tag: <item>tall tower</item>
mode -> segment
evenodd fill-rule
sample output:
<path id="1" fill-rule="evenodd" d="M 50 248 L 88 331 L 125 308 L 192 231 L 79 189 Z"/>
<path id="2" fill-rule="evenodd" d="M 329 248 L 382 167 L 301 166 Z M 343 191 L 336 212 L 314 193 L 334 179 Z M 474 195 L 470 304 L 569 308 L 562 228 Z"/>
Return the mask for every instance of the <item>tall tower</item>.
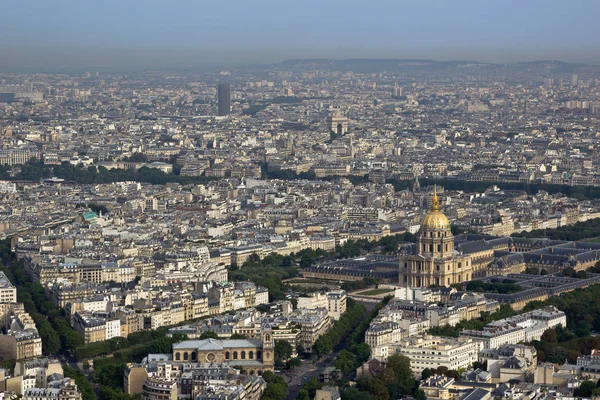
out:
<path id="1" fill-rule="evenodd" d="M 218 116 L 226 116 L 230 115 L 231 106 L 230 89 L 230 83 L 219 83 L 218 86 Z"/>

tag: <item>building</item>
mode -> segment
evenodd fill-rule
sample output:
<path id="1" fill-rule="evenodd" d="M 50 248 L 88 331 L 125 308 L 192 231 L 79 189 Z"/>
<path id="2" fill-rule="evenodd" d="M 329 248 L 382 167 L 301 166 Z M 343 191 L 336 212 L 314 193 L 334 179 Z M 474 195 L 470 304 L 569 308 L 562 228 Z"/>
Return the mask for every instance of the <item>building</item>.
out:
<path id="1" fill-rule="evenodd" d="M 219 83 L 217 88 L 218 100 L 218 116 L 226 116 L 230 115 L 231 109 L 231 102 L 230 83 Z"/>
<path id="2" fill-rule="evenodd" d="M 63 378 L 48 383 L 48 387 L 42 388 L 30 388 L 25 390 L 22 397 L 23 400 L 82 400 L 82 395 L 76 385 L 74 380 L 70 378 Z"/>
<path id="3" fill-rule="evenodd" d="M 389 350 L 387 355 L 400 354 L 411 359 L 411 368 L 416 375 L 420 375 L 425 368 L 435 369 L 441 366 L 445 367 L 449 370 L 467 369 L 477 360 L 480 347 L 479 343 L 470 339 L 458 338 L 459 339 L 431 336 L 426 335 L 413 337 L 388 345 Z M 386 358 L 379 361 L 385 361 Z"/>
<path id="4" fill-rule="evenodd" d="M 341 397 L 338 391 L 335 387 L 327 386 L 323 387 L 323 388 L 316 390 L 315 399 L 316 400 L 339 400 L 342 398 Z"/>
<path id="5" fill-rule="evenodd" d="M 482 342 L 484 348 L 491 349 L 496 349 L 504 345 L 522 342 L 530 342 L 534 340 L 539 340 L 544 332 L 548 329 L 555 327 L 559 325 L 566 326 L 566 316 L 564 312 L 559 310 L 553 306 L 547 307 L 489 323 L 481 331 L 471 330 L 462 330 L 459 337 L 470 338 L 476 341 Z"/>
<path id="6" fill-rule="evenodd" d="M 443 375 L 435 375 L 430 377 L 424 381 L 420 385 L 420 389 L 424 391 L 427 399 L 440 400 L 450 400 L 454 398 L 454 394 L 450 392 L 454 383 L 454 379 Z"/>
<path id="7" fill-rule="evenodd" d="M 312 351 L 312 347 L 317 339 L 328 331 L 331 325 L 331 319 L 326 309 L 322 308 L 314 309 L 304 309 L 298 308 L 289 316 L 289 321 L 299 326 L 300 328 L 300 334 L 298 344 L 305 351 L 310 352 Z"/>
<path id="8" fill-rule="evenodd" d="M 272 333 L 269 329 L 262 332 L 262 340 L 243 339 L 227 340 L 206 339 L 204 340 L 187 340 L 173 345 L 173 361 L 176 363 L 204 363 L 208 362 L 221 363 L 235 367 L 235 366 L 242 367 L 250 374 L 262 374 L 263 371 L 273 371 L 274 365 L 274 349 Z"/>
<path id="9" fill-rule="evenodd" d="M 142 388 L 141 399 L 144 400 L 177 400 L 178 396 L 177 383 L 174 381 L 165 380 L 157 378 L 148 377 L 144 383 Z"/>
<path id="10" fill-rule="evenodd" d="M 470 256 L 455 253 L 454 237 L 451 231 L 449 219 L 440 210 L 439 200 L 435 187 L 431 207 L 428 214 L 423 218 L 417 238 L 416 245 L 412 247 L 410 252 L 405 252 L 400 255 L 399 276 L 399 285 L 409 287 L 449 286 L 455 283 L 461 283 L 473 279 L 474 275 L 473 267 Z"/>
<path id="11" fill-rule="evenodd" d="M 324 293 L 312 293 L 306 296 L 302 296 L 298 298 L 298 308 L 312 309 L 325 308 L 328 310 L 329 316 L 335 320 L 339 320 L 341 316 L 346 310 L 346 305 L 347 297 L 344 290 L 337 290 Z"/>
<path id="12" fill-rule="evenodd" d="M 17 300 L 17 289 L 10 281 L 3 272 L 0 272 L 0 303 L 15 303 Z"/>

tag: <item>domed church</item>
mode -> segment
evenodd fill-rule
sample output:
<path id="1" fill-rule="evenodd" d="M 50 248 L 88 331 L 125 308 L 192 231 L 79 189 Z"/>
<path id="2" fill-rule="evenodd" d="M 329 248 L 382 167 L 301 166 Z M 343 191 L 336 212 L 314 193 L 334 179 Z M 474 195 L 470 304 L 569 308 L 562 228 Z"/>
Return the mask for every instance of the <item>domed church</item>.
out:
<path id="1" fill-rule="evenodd" d="M 470 256 L 459 254 L 454 248 L 454 237 L 451 231 L 450 222 L 444 213 L 440 210 L 439 199 L 437 195 L 437 189 L 434 187 L 431 209 L 423 219 L 420 228 L 415 246 L 409 252 L 400 254 L 399 277 L 399 285 L 409 287 L 428 287 L 432 285 L 443 286 L 448 286 L 452 284 L 464 282 L 473 279 L 473 268 Z"/>

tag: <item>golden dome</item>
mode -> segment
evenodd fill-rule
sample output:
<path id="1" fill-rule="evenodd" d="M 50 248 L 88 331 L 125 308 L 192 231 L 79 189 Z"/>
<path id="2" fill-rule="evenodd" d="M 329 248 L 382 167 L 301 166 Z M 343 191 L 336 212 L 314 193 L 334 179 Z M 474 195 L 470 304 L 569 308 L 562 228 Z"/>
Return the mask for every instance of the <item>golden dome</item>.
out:
<path id="1" fill-rule="evenodd" d="M 432 205 L 431 210 L 424 218 L 421 225 L 421 229 L 450 229 L 450 223 L 447 217 L 440 210 L 439 204 L 439 200 L 437 194 L 437 189 L 434 185 L 434 192 L 432 200 Z"/>
<path id="2" fill-rule="evenodd" d="M 450 223 L 448 219 L 442 212 L 438 211 L 430 211 L 424 218 L 421 225 L 421 229 L 450 229 Z"/>

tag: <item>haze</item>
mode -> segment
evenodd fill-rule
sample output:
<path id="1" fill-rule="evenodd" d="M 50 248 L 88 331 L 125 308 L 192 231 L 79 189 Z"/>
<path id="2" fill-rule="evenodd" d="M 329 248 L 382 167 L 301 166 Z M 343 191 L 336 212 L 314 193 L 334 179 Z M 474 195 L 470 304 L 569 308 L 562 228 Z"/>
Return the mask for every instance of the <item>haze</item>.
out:
<path id="1" fill-rule="evenodd" d="M 423 58 L 443 60 L 454 59 L 499 62 L 527 61 L 545 59 L 592 63 L 600 62 L 600 29 L 596 20 L 600 12 L 600 2 L 593 0 L 548 1 L 540 0 L 518 1 L 445 0 L 405 1 L 308 0 L 292 2 L 278 0 L 234 1 L 123 1 L 107 0 L 95 2 L 75 0 L 53 2 L 20 0 L 3 3 L 3 27 L 0 39 L 0 69 L 69 68 L 87 67 L 110 68 L 141 68 L 186 67 L 278 62 L 290 58 Z"/>

